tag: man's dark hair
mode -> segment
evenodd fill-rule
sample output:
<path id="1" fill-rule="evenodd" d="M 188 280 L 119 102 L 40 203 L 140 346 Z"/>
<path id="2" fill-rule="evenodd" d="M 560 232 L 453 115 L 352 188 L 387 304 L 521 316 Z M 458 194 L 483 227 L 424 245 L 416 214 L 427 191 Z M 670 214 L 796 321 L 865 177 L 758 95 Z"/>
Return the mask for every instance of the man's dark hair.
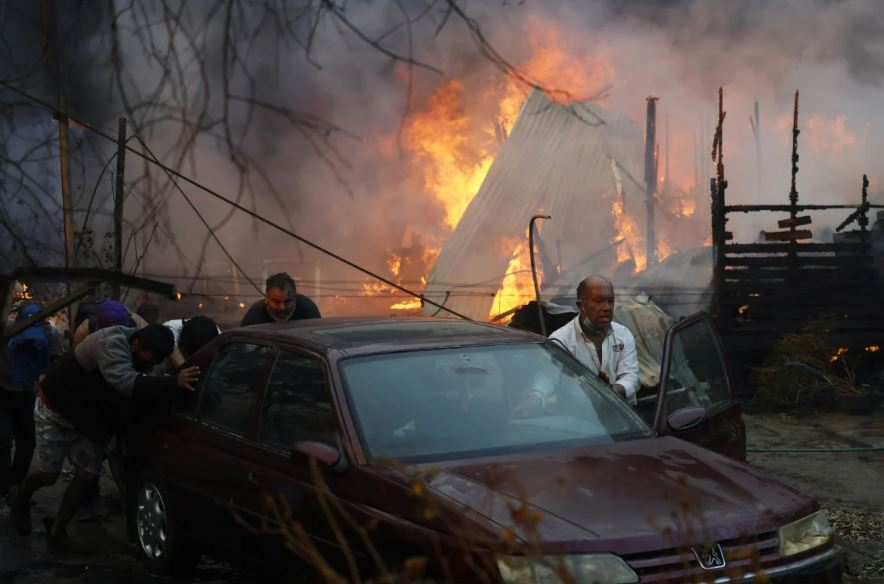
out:
<path id="1" fill-rule="evenodd" d="M 196 316 L 184 321 L 179 338 L 178 345 L 184 357 L 188 358 L 220 334 L 216 322 L 210 318 L 205 316 Z"/>
<path id="2" fill-rule="evenodd" d="M 266 280 L 265 285 L 265 294 L 272 288 L 276 288 L 281 290 L 285 290 L 290 287 L 294 293 L 296 290 L 296 285 L 294 280 L 285 272 L 270 275 Z"/>
<path id="3" fill-rule="evenodd" d="M 133 334 L 132 340 L 139 340 L 142 349 L 150 351 L 157 360 L 163 360 L 171 354 L 174 347 L 174 335 L 170 329 L 161 324 L 150 324 L 140 329 Z"/>
<path id="4" fill-rule="evenodd" d="M 149 324 L 153 324 L 157 322 L 159 318 L 159 307 L 156 303 L 150 302 L 143 302 L 138 308 L 136 312 L 140 316 Z"/>

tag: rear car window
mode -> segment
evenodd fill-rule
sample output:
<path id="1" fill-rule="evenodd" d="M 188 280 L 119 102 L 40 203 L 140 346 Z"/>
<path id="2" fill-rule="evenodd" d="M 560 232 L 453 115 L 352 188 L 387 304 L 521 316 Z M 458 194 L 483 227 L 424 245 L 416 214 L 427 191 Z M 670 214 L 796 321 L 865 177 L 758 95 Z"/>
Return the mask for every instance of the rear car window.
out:
<path id="1" fill-rule="evenodd" d="M 200 420 L 238 435 L 247 435 L 249 422 L 258 382 L 264 369 L 265 360 L 271 349 L 267 347 L 248 343 L 231 343 L 220 350 L 210 365 L 200 401 L 198 415 Z"/>
<path id="2" fill-rule="evenodd" d="M 322 362 L 317 358 L 281 351 L 273 367 L 265 394 L 259 430 L 259 441 L 268 446 L 288 450 L 298 441 L 319 441 L 334 444 L 336 440 L 336 420 L 329 391 L 326 383 Z"/>

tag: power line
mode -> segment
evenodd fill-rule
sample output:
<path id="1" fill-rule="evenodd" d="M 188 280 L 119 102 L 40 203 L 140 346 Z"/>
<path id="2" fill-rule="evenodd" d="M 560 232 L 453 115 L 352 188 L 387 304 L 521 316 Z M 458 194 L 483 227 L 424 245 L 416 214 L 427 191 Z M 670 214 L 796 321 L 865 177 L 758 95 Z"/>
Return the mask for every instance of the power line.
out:
<path id="1" fill-rule="evenodd" d="M 135 155 L 157 166 L 166 172 L 180 179 L 259 221 L 363 273 L 424 302 L 437 307 L 465 320 L 474 320 L 469 317 L 455 311 L 425 297 L 353 262 L 336 253 L 313 242 L 247 208 L 176 170 L 145 154 L 126 144 L 125 149 Z M 117 139 L 85 122 L 57 109 L 44 101 L 4 81 L 0 81 L 1 86 L 44 108 L 60 119 L 70 120 L 84 128 L 109 141 L 116 143 Z"/>
<path id="2" fill-rule="evenodd" d="M 137 140 L 148 153 L 154 164 L 158 165 L 165 170 L 170 181 L 178 191 L 184 198 L 188 204 L 197 215 L 210 234 L 230 261 L 242 274 L 245 278 L 259 293 L 263 295 L 263 291 L 249 276 L 229 252 L 204 217 L 178 183 L 164 166 L 160 165 L 158 160 L 151 150 L 141 138 L 138 134 L 134 134 Z"/>

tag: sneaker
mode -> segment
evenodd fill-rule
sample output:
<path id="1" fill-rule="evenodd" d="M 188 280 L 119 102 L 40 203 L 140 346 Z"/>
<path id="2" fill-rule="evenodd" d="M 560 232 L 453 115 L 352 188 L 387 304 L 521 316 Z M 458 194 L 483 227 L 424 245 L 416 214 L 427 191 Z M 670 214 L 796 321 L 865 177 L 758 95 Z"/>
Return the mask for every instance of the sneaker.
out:
<path id="1" fill-rule="evenodd" d="M 30 502 L 21 500 L 16 496 L 10 495 L 10 512 L 9 516 L 19 535 L 26 536 L 30 534 L 32 530 L 32 526 L 30 508 Z"/>

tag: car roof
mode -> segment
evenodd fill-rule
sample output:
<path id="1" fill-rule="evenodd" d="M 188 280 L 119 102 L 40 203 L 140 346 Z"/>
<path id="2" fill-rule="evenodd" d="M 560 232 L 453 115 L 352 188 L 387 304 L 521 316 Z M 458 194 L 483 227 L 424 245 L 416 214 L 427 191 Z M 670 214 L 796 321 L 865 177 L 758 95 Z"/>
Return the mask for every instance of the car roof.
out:
<path id="1" fill-rule="evenodd" d="M 334 318 L 309 319 L 249 326 L 228 331 L 223 336 L 251 337 L 274 341 L 280 344 L 288 344 L 308 347 L 323 352 L 336 350 L 349 354 L 362 354 L 422 348 L 526 342 L 537 342 L 545 338 L 533 333 L 480 322 L 456 319 L 425 317 L 338 317 Z"/>

